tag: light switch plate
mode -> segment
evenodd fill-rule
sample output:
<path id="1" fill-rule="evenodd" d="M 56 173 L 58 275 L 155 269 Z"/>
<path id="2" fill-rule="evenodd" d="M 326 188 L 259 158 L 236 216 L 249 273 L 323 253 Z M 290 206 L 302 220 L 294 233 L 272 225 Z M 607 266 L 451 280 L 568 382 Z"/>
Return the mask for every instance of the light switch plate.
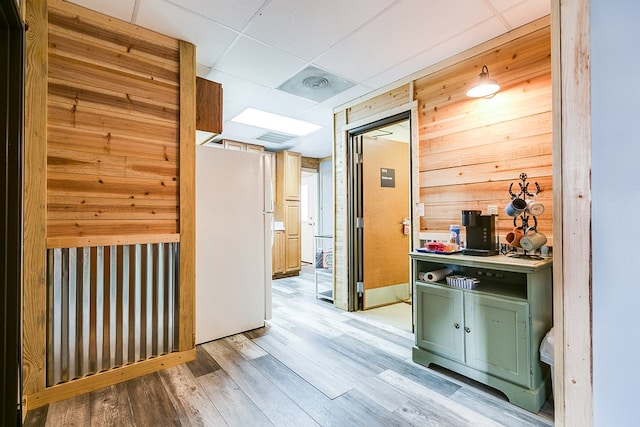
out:
<path id="1" fill-rule="evenodd" d="M 496 205 L 490 205 L 487 207 L 487 211 L 488 215 L 498 215 L 498 206 Z"/>

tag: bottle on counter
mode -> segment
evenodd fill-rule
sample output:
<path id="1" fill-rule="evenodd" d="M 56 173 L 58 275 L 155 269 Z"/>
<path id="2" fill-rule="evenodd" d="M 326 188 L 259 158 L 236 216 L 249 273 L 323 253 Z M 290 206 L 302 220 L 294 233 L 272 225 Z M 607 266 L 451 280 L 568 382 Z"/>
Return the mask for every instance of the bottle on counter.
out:
<path id="1" fill-rule="evenodd" d="M 449 243 L 458 246 L 460 245 L 460 227 L 461 226 L 453 224 L 455 225 L 450 225 L 450 234 Z"/>

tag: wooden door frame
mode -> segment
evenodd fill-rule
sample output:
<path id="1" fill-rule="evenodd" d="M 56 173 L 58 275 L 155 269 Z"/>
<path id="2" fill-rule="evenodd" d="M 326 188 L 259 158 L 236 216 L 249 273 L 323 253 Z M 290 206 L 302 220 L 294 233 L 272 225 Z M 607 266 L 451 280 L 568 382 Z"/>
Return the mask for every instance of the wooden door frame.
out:
<path id="1" fill-rule="evenodd" d="M 593 424 L 592 332 L 591 223 L 591 100 L 589 25 L 589 1 L 568 0 L 563 2 L 551 1 L 551 10 L 553 117 L 553 189 L 554 269 L 553 273 L 554 287 L 554 395 L 555 421 L 557 426 L 589 426 Z"/>
<path id="2" fill-rule="evenodd" d="M 315 223 L 314 228 L 314 232 L 311 236 L 312 258 L 312 264 L 316 265 L 315 254 L 312 253 L 315 251 L 315 238 L 314 236 L 317 232 L 318 219 L 319 207 L 319 174 L 318 170 L 303 167 L 301 170 L 301 185 L 302 187 L 303 178 L 302 174 L 304 173 L 313 174 L 315 179 L 315 189 L 316 193 L 315 202 L 315 211 L 313 214 L 314 221 Z M 301 259 L 302 257 L 302 251 L 303 243 L 310 243 L 308 242 L 303 242 L 302 235 L 302 229 L 303 225 L 301 224 L 300 234 L 301 246 Z M 301 209 L 302 207 L 302 199 L 301 200 Z M 308 203 L 307 204 L 307 209 L 309 208 Z M 308 197 L 307 202 L 309 201 Z"/>
<path id="3" fill-rule="evenodd" d="M 416 216 L 415 200 L 419 200 L 419 192 L 413 184 L 418 182 L 417 168 L 413 166 L 418 164 L 417 130 L 417 113 L 418 105 L 416 101 L 412 101 L 406 104 L 390 110 L 344 126 L 342 130 L 346 148 L 347 170 L 347 177 L 346 181 L 348 189 L 347 195 L 348 203 L 347 215 L 348 235 L 345 252 L 348 258 L 347 279 L 344 290 L 335 286 L 336 295 L 343 293 L 343 301 L 347 301 L 347 311 L 353 311 L 357 310 L 357 285 L 353 275 L 353 252 L 356 248 L 353 241 L 352 231 L 354 220 L 352 210 L 353 197 L 351 188 L 353 183 L 352 158 L 353 138 L 365 132 L 404 119 L 400 116 L 406 115 L 405 119 L 409 120 L 411 132 L 410 145 L 410 203 L 411 207 L 410 216 L 412 234 L 411 243 L 411 250 L 419 240 L 418 227 L 413 227 Z"/>

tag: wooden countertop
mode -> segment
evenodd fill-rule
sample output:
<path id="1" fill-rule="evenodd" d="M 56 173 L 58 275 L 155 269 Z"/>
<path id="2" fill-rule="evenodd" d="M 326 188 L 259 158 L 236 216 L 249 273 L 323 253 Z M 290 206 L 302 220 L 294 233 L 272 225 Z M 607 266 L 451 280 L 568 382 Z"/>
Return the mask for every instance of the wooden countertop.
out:
<path id="1" fill-rule="evenodd" d="M 484 256 L 475 256 L 459 254 L 446 255 L 440 254 L 416 252 L 415 251 L 410 253 L 411 258 L 414 259 L 442 263 L 447 263 L 465 266 L 484 268 L 490 268 L 498 270 L 503 270 L 528 273 L 547 268 L 551 268 L 553 260 L 551 256 L 540 260 L 525 258 L 515 258 L 504 255 Z"/>

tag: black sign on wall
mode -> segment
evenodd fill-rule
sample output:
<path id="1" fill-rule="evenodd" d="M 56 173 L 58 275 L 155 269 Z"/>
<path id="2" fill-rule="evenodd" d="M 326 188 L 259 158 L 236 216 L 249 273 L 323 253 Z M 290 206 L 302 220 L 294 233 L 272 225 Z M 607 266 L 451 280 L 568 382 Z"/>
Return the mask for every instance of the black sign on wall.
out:
<path id="1" fill-rule="evenodd" d="M 395 188 L 395 169 L 385 168 L 381 168 L 380 171 L 381 183 L 381 187 L 388 187 Z"/>

